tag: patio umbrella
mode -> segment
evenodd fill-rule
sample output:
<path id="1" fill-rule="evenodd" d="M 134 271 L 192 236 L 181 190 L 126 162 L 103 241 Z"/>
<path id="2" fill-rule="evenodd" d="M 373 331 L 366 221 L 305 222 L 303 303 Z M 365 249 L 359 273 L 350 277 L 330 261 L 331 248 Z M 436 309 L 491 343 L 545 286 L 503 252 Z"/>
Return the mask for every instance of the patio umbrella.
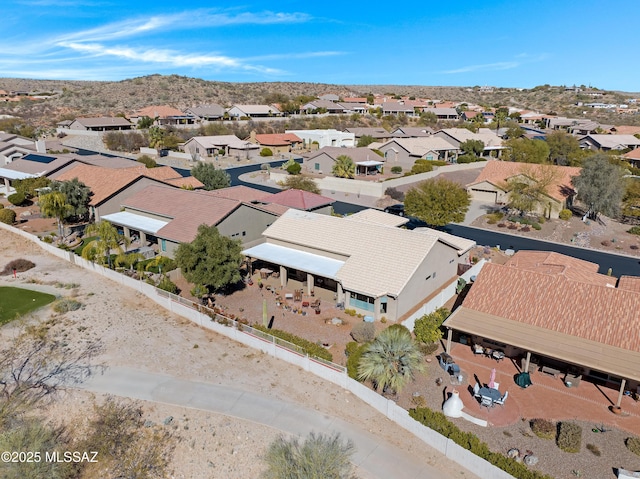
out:
<path id="1" fill-rule="evenodd" d="M 496 369 L 494 367 L 491 371 L 488 387 L 493 389 L 495 386 Z"/>

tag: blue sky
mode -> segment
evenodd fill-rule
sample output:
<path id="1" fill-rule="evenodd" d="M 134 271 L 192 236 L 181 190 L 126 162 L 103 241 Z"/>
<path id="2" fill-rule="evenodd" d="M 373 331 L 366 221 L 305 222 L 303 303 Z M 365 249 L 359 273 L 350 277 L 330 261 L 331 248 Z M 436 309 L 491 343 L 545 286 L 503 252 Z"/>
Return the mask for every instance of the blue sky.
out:
<path id="1" fill-rule="evenodd" d="M 639 0 L 620 0 L 613 2 L 547 0 L 525 1 L 407 0 L 398 4 L 354 1 L 270 2 L 259 1 L 243 4 L 199 1 L 93 0 L 3 0 L 3 32 L 0 42 L 0 76 L 49 79 L 118 80 L 153 74 L 176 74 L 210 80 L 241 82 L 284 81 L 369 85 L 374 84 L 531 87 L 547 83 L 554 85 L 592 85 L 600 88 L 640 92 L 640 41 L 633 23 L 640 13 Z"/>

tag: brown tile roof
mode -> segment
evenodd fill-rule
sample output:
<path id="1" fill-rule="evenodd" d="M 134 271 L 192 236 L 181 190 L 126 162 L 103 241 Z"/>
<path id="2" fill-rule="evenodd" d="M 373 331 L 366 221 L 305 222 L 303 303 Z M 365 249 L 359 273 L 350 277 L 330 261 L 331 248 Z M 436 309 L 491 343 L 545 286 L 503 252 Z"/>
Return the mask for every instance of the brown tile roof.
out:
<path id="1" fill-rule="evenodd" d="M 640 277 L 632 276 L 621 276 L 618 283 L 618 288 L 621 289 L 635 292 L 636 293 L 640 293 Z"/>
<path id="2" fill-rule="evenodd" d="M 615 134 L 627 135 L 631 135 L 640 134 L 640 126 L 620 125 L 618 125 L 613 127 L 614 131 L 615 129 Z"/>
<path id="3" fill-rule="evenodd" d="M 293 143 L 301 143 L 303 140 L 296 135 L 292 133 L 283 133 L 281 134 L 256 134 L 255 137 L 257 142 L 262 145 L 269 146 L 283 146 L 290 145 Z"/>
<path id="4" fill-rule="evenodd" d="M 211 196 L 221 197 L 238 201 L 245 202 L 262 201 L 268 199 L 272 194 L 256 189 L 242 185 L 208 191 L 205 193 Z"/>
<path id="5" fill-rule="evenodd" d="M 169 180 L 175 180 L 173 184 L 180 183 L 180 187 L 184 181 L 176 171 L 169 167 L 152 168 L 148 169 L 143 165 L 127 168 L 118 168 L 116 169 L 84 164 L 80 164 L 57 175 L 53 175 L 53 179 L 60 181 L 65 181 L 77 178 L 91 189 L 93 193 L 90 204 L 94 206 L 98 205 L 134 181 L 143 176 L 157 180 L 169 184 Z M 186 184 L 193 184 L 190 179 Z"/>
<path id="6" fill-rule="evenodd" d="M 581 282 L 605 286 L 608 285 L 615 286 L 616 280 L 614 277 L 597 273 L 599 266 L 598 264 L 589 262 L 568 256 L 553 252 L 541 251 L 519 251 L 505 263 L 506 266 L 529 271 L 553 275 L 562 275 L 568 279 Z"/>
<path id="7" fill-rule="evenodd" d="M 131 117 L 140 117 L 147 116 L 153 119 L 157 117 L 160 118 L 177 117 L 175 116 L 181 117 L 185 116 L 185 113 L 173 107 L 166 105 L 160 106 L 149 106 L 141 109 L 135 112 Z"/>
<path id="8" fill-rule="evenodd" d="M 640 159 L 640 148 L 637 148 L 623 155 L 624 158 L 631 159 Z"/>
<path id="9" fill-rule="evenodd" d="M 191 242 L 196 236 L 198 226 L 202 224 L 216 225 L 241 205 L 240 201 L 210 195 L 205 192 L 184 190 L 161 186 L 150 186 L 133 195 L 122 203 L 124 207 L 151 213 L 173 219 L 157 232 L 157 236 L 180 242 Z"/>
<path id="10" fill-rule="evenodd" d="M 487 263 L 477 277 L 463 303 L 465 309 L 513 321 L 535 327 L 637 352 L 640 351 L 640 334 L 630 334 L 638 329 L 638 312 L 640 308 L 640 294 L 631 291 L 572 280 L 561 274 L 549 274 L 525 270 L 498 264 Z"/>
<path id="11" fill-rule="evenodd" d="M 288 189 L 272 195 L 262 201 L 294 208 L 300 210 L 309 211 L 328 205 L 332 204 L 336 201 L 324 196 L 297 189 Z"/>
<path id="12" fill-rule="evenodd" d="M 521 174 L 535 176 L 537 171 L 545 171 L 549 169 L 555 169 L 557 176 L 547 191 L 549 196 L 558 200 L 562 201 L 574 191 L 571 178 L 579 175 L 581 168 L 575 167 L 548 165 L 542 165 L 494 160 L 489 160 L 478 176 L 475 181 L 467 185 L 467 187 L 486 181 L 500 188 L 504 188 L 508 179 Z"/>

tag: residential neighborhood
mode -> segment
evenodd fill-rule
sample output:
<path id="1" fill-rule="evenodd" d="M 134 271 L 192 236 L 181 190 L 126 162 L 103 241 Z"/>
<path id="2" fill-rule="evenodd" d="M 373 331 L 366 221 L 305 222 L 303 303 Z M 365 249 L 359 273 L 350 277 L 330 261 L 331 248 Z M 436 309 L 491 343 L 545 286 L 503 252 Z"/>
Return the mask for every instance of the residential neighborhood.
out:
<path id="1" fill-rule="evenodd" d="M 167 100 L 111 116 L 79 115 L 54 121 L 50 129 L 32 137 L 7 128 L 0 135 L 0 237 L 10 253 L 4 260 L 27 259 L 37 266 L 0 276 L 0 286 L 53 291 L 57 286 L 43 276 L 58 274 L 41 268 L 49 255 L 75 278 L 87 275 L 135 292 L 143 310 L 150 304 L 158 311 L 139 321 L 152 331 L 154 322 L 176 317 L 175 325 L 215 337 L 217 356 L 230 344 L 242 345 L 246 355 L 295 365 L 302 374 L 331 383 L 367 408 L 385 412 L 385 421 L 439 453 L 437 436 L 452 448 L 455 434 L 444 437 L 425 411 L 436 412 L 461 434 L 473 434 L 503 460 L 465 447 L 455 466 L 479 477 L 569 477 L 584 460 L 602 475 L 614 467 L 634 467 L 633 439 L 640 430 L 640 345 L 637 340 L 640 294 L 640 127 L 559 116 L 505 104 L 488 105 L 438 98 L 327 89 L 322 95 L 246 99 L 224 105 L 207 100 L 189 105 Z M 550 458 L 566 456 L 562 441 L 545 439 L 537 431 L 540 423 L 559 431 L 568 424 L 582 431 L 570 467 Z M 90 313 L 101 310 L 80 279 L 72 288 Z M 494 87 L 481 87 L 473 93 L 492 94 Z M 208 348 L 202 338 L 189 349 Z M 375 361 L 382 361 L 387 369 L 376 373 Z M 85 321 L 79 305 L 74 321 Z M 604 461 L 584 444 L 599 448 Z M 356 415 L 369 411 L 350 404 Z"/>

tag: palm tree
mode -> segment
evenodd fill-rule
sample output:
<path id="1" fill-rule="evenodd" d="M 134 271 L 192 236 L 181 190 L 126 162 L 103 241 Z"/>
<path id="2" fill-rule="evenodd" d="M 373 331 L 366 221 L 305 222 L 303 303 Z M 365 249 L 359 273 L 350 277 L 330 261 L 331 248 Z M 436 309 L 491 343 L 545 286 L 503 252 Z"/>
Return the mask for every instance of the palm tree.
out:
<path id="1" fill-rule="evenodd" d="M 85 231 L 86 236 L 96 235 L 97 239 L 87 244 L 82 251 L 82 258 L 93 260 L 95 257 L 99 263 L 102 264 L 108 263 L 111 267 L 110 255 L 112 250 L 116 250 L 118 255 L 125 252 L 120 243 L 123 242 L 125 246 L 128 246 L 130 239 L 119 234 L 117 230 L 112 224 L 107 221 L 101 221 L 87 227 Z"/>
<path id="2" fill-rule="evenodd" d="M 363 380 L 371 379 L 376 389 L 382 387 L 383 392 L 390 390 L 395 393 L 400 391 L 409 380 L 413 379 L 415 372 L 423 370 L 422 355 L 409 330 L 403 327 L 393 326 L 382 331 L 361 357 L 358 367 L 358 379 Z"/>
<path id="3" fill-rule="evenodd" d="M 39 198 L 39 204 L 41 212 L 46 216 L 55 217 L 58 225 L 59 238 L 62 239 L 64 235 L 64 232 L 62 223 L 63 219 L 73 212 L 73 207 L 67 203 L 66 195 L 63 192 L 56 191 L 44 195 Z"/>
<path id="4" fill-rule="evenodd" d="M 341 155 L 337 157 L 335 162 L 332 168 L 332 175 L 342 178 L 354 178 L 355 174 L 355 170 L 356 166 L 352 159 L 346 155 Z"/>

